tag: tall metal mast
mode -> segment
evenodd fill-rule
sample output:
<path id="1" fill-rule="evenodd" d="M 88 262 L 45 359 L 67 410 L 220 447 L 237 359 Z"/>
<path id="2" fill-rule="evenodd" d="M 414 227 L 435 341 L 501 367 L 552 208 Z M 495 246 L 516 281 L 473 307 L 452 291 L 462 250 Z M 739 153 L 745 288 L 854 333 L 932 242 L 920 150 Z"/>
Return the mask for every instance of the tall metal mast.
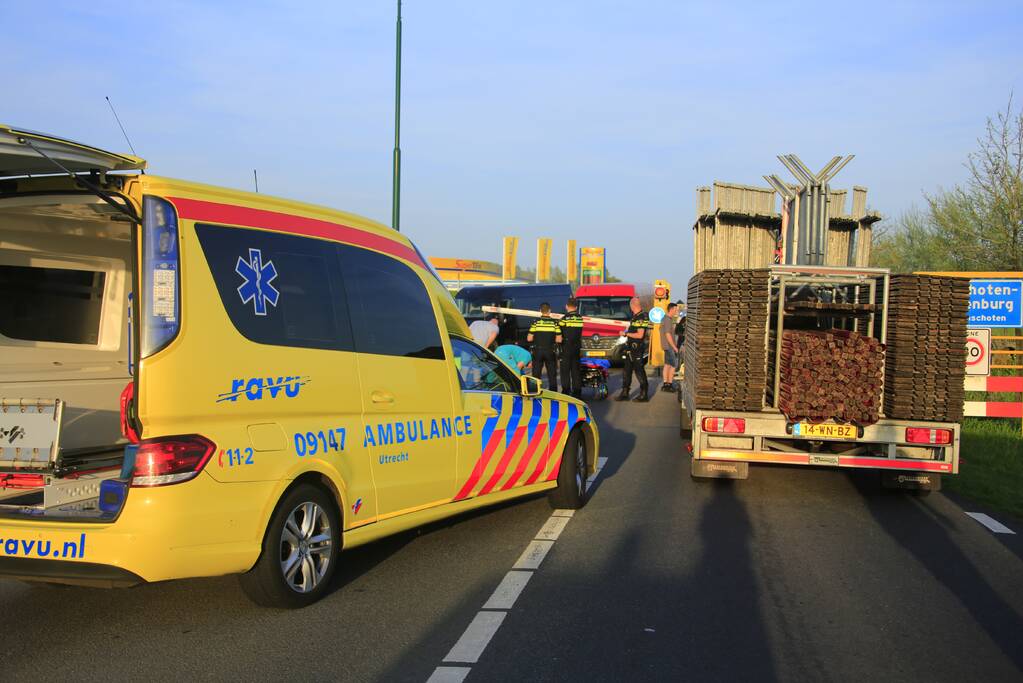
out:
<path id="1" fill-rule="evenodd" d="M 402 29 L 401 14 L 401 0 L 397 0 L 396 46 L 395 108 L 395 137 L 393 155 L 392 200 L 392 228 L 400 232 L 400 162 L 400 97 L 401 75 L 401 33 Z"/>

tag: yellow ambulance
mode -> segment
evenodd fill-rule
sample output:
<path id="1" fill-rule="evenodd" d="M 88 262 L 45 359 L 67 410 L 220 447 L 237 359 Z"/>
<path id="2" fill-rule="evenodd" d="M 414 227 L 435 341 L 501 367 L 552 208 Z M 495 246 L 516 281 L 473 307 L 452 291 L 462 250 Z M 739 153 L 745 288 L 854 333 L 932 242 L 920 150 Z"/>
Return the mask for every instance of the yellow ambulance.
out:
<path id="1" fill-rule="evenodd" d="M 0 575 L 25 580 L 113 586 L 238 572 L 245 592 L 259 604 L 301 608 L 324 595 L 341 551 L 428 522 L 493 503 L 546 491 L 555 507 L 580 507 L 586 501 L 586 479 L 594 472 L 599 442 L 598 429 L 585 403 L 543 390 L 533 377 L 519 377 L 492 354 L 474 343 L 452 299 L 417 248 L 406 237 L 370 220 L 316 206 L 148 175 L 143 160 L 45 135 L 0 125 L 0 268 L 16 256 L 20 268 L 5 277 L 29 278 L 44 291 L 54 257 L 47 243 L 74 252 L 76 239 L 85 248 L 132 256 L 104 258 L 99 252 L 85 268 L 105 270 L 110 291 L 99 291 L 98 321 L 124 318 L 129 382 L 120 398 L 122 431 L 135 442 L 125 447 L 123 462 L 92 470 L 69 464 L 59 442 L 76 405 L 74 396 L 33 396 L 28 383 L 0 382 Z M 64 341 L 13 340 L 41 372 L 65 351 L 103 344 L 101 334 Z M 82 325 L 73 315 L 0 305 L 0 346 L 4 329 L 34 329 L 23 320 L 4 321 L 4 315 L 44 315 Z M 116 289 L 125 276 L 130 283 L 129 310 Z"/>

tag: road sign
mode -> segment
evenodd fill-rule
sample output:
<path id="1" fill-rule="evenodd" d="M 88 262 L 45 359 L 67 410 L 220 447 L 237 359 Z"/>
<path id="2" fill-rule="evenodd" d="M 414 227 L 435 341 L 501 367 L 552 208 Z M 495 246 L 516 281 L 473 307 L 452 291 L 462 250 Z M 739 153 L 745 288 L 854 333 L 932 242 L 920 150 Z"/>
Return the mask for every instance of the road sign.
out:
<path id="1" fill-rule="evenodd" d="M 967 332 L 966 353 L 966 375 L 990 375 L 991 329 L 974 329 Z"/>
<path id="2" fill-rule="evenodd" d="M 665 316 L 665 310 L 659 307 L 653 307 L 649 312 L 648 317 L 650 321 L 655 324 L 659 324 Z"/>
<path id="3" fill-rule="evenodd" d="M 1023 327 L 1023 280 L 970 280 L 970 293 L 968 326 L 973 327 L 1002 328 Z"/>

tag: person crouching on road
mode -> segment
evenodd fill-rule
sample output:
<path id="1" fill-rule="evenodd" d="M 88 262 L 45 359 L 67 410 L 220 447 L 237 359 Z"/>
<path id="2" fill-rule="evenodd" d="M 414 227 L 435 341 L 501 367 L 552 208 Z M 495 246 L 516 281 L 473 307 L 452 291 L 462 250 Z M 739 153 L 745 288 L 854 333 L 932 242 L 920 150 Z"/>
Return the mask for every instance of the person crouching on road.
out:
<path id="1" fill-rule="evenodd" d="M 652 328 L 648 315 L 642 308 L 638 297 L 633 297 L 630 301 L 630 308 L 633 314 L 630 324 L 625 334 L 626 342 L 623 358 L 623 385 L 622 390 L 615 400 L 620 401 L 628 400 L 631 390 L 632 375 L 635 374 L 639 380 L 640 392 L 633 400 L 640 402 L 645 402 L 649 400 L 648 391 L 648 380 L 646 375 L 645 366 L 648 331 Z"/>
<path id="2" fill-rule="evenodd" d="M 583 318 L 578 312 L 577 300 L 573 297 L 567 300 L 566 307 L 566 312 L 559 322 L 562 332 L 563 339 L 560 359 L 562 392 L 577 398 L 582 398 L 581 373 L 581 344 L 583 324 Z"/>
<path id="3" fill-rule="evenodd" d="M 662 369 L 662 385 L 661 390 L 670 392 L 674 391 L 673 381 L 678 361 L 679 349 L 676 342 L 674 318 L 678 309 L 677 303 L 670 303 L 667 308 L 666 315 L 660 326 L 661 343 L 664 353 L 664 363 Z"/>
<path id="4" fill-rule="evenodd" d="M 562 343 L 562 332 L 558 321 L 550 317 L 550 304 L 545 302 L 540 305 L 541 317 L 534 322 L 529 330 L 527 341 L 533 345 L 532 362 L 532 376 L 540 380 L 545 367 L 547 372 L 548 388 L 552 391 L 557 392 L 558 388 L 555 352 L 555 344 Z"/>
<path id="5" fill-rule="evenodd" d="M 496 349 L 495 354 L 509 366 L 517 371 L 518 375 L 523 375 L 530 370 L 531 358 L 530 352 L 517 344 L 505 344 L 500 346 Z"/>

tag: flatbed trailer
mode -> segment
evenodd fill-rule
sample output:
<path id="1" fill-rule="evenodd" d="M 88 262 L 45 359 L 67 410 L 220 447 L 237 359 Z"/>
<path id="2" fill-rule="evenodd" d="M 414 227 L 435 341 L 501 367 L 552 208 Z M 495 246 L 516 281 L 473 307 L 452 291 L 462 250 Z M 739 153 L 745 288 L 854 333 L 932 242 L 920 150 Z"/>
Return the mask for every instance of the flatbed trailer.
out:
<path id="1" fill-rule="evenodd" d="M 874 337 L 884 344 L 888 336 L 889 274 L 885 269 L 808 266 L 774 266 L 768 269 L 770 281 L 769 300 L 765 302 L 770 308 L 763 331 L 765 357 L 763 401 L 759 410 L 736 410 L 699 407 L 690 382 L 680 382 L 681 435 L 690 439 L 687 447 L 692 454 L 691 473 L 694 478 L 748 478 L 749 463 L 872 469 L 881 471 L 886 486 L 924 490 L 940 490 L 940 475 L 959 473 L 960 424 L 953 422 L 892 419 L 882 413 L 877 423 L 863 425 L 843 424 L 829 420 L 817 423 L 789 419 L 779 407 L 782 342 L 786 330 L 811 316 L 823 328 L 844 328 Z M 879 390 L 885 391 L 883 378 Z"/>

